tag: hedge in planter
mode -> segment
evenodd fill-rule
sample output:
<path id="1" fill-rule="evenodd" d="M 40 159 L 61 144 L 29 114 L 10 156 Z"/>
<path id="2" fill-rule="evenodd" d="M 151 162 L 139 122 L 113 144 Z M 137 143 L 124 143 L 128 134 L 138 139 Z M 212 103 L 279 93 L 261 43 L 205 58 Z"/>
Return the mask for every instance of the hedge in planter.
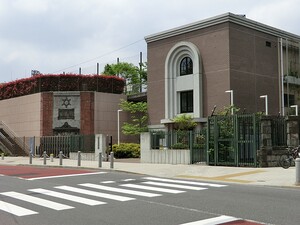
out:
<path id="1" fill-rule="evenodd" d="M 114 144 L 113 147 L 114 157 L 119 158 L 139 158 L 140 156 L 140 144 L 132 143 L 121 143 L 118 145 L 119 144 Z"/>

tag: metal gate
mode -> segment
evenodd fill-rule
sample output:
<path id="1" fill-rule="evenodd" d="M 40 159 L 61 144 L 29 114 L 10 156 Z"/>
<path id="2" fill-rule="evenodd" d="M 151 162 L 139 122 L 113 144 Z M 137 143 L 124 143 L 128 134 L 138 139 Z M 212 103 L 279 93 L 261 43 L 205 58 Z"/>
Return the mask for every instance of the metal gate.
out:
<path id="1" fill-rule="evenodd" d="M 238 166 L 257 166 L 256 152 L 259 147 L 259 122 L 259 118 L 254 114 L 249 115 L 243 115 L 221 116 L 213 116 L 208 118 L 207 135 L 207 160 L 208 164 L 213 165 Z"/>

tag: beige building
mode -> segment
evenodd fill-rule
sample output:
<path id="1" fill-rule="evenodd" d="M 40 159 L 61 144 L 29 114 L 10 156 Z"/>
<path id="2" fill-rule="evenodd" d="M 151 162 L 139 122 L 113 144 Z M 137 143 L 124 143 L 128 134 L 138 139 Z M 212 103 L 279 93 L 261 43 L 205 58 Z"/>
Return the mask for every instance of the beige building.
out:
<path id="1" fill-rule="evenodd" d="M 190 115 L 198 122 L 205 122 L 215 105 L 219 111 L 225 106 L 232 104 L 247 113 L 262 112 L 268 110 L 268 114 L 277 115 L 285 115 L 290 112 L 290 106 L 299 104 L 300 66 L 299 50 L 300 36 L 289 33 L 246 18 L 244 15 L 237 15 L 229 13 L 218 16 L 144 37 L 147 43 L 148 59 L 148 94 L 147 98 L 149 111 L 149 129 L 158 129 L 168 127 L 176 115 L 186 113 Z M 268 99 L 260 97 L 266 95 Z"/>

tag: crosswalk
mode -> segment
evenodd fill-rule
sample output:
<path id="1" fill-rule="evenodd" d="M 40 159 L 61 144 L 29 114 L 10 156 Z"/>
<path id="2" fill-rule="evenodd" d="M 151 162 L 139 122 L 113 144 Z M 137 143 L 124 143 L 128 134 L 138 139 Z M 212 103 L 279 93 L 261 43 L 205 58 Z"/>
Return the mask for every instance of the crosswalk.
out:
<path id="1" fill-rule="evenodd" d="M 174 179 L 169 179 L 153 177 L 144 177 L 140 180 L 130 179 L 125 179 L 115 185 L 118 187 L 114 187 L 110 184 L 116 183 L 116 181 L 105 181 L 98 183 L 82 183 L 71 186 L 66 185 L 56 186 L 48 189 L 40 188 L 27 189 L 26 193 L 14 192 L 16 191 L 1 192 L 0 195 L 5 197 L 0 202 L 0 211 L 2 211 L 19 217 L 39 214 L 39 212 L 21 206 L 16 203 L 15 202 L 24 202 L 29 203 L 29 208 L 31 204 L 36 205 L 57 211 L 74 209 L 75 207 L 72 202 L 90 206 L 95 206 L 108 204 L 107 200 L 110 201 L 114 201 L 123 202 L 136 200 L 137 197 L 144 197 L 148 198 L 159 197 L 165 194 L 179 194 L 188 191 L 198 191 L 205 190 L 209 188 L 217 188 L 224 187 L 227 185 L 219 184 L 214 184 L 190 181 Z M 64 199 L 64 204 L 55 201 L 57 199 Z M 10 202 L 10 199 L 14 199 L 14 204 Z M 45 196 L 49 197 L 46 199 L 42 198 Z"/>

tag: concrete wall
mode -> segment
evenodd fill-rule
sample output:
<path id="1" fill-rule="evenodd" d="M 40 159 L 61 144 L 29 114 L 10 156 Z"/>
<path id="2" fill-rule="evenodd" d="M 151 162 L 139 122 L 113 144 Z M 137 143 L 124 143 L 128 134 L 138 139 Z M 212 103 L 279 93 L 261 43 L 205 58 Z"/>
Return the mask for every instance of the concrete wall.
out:
<path id="1" fill-rule="evenodd" d="M 147 163 L 168 164 L 190 164 L 190 150 L 184 150 L 164 149 L 160 150 L 156 149 L 151 149 L 150 140 L 150 133 L 142 133 L 141 136 L 141 162 L 143 163 Z"/>
<path id="2" fill-rule="evenodd" d="M 36 136 L 40 136 L 41 126 L 41 93 L 36 94 L 28 95 L 0 101 L 0 119 L 20 137 L 27 136 L 25 137 Z"/>
<path id="3" fill-rule="evenodd" d="M 126 100 L 128 98 L 124 95 L 105 93 L 95 92 L 95 103 L 94 108 L 95 112 L 94 125 L 94 132 L 98 134 L 109 135 L 107 136 L 112 136 L 114 145 L 117 142 L 118 131 L 117 133 L 118 123 L 117 119 L 118 109 L 120 109 L 119 105 L 122 99 Z M 136 138 L 132 138 L 128 136 L 123 135 L 121 131 L 122 124 L 130 119 L 129 114 L 123 111 L 119 113 L 120 117 L 120 142 L 136 142 L 140 141 Z M 109 141 L 107 139 L 107 144 Z"/>

